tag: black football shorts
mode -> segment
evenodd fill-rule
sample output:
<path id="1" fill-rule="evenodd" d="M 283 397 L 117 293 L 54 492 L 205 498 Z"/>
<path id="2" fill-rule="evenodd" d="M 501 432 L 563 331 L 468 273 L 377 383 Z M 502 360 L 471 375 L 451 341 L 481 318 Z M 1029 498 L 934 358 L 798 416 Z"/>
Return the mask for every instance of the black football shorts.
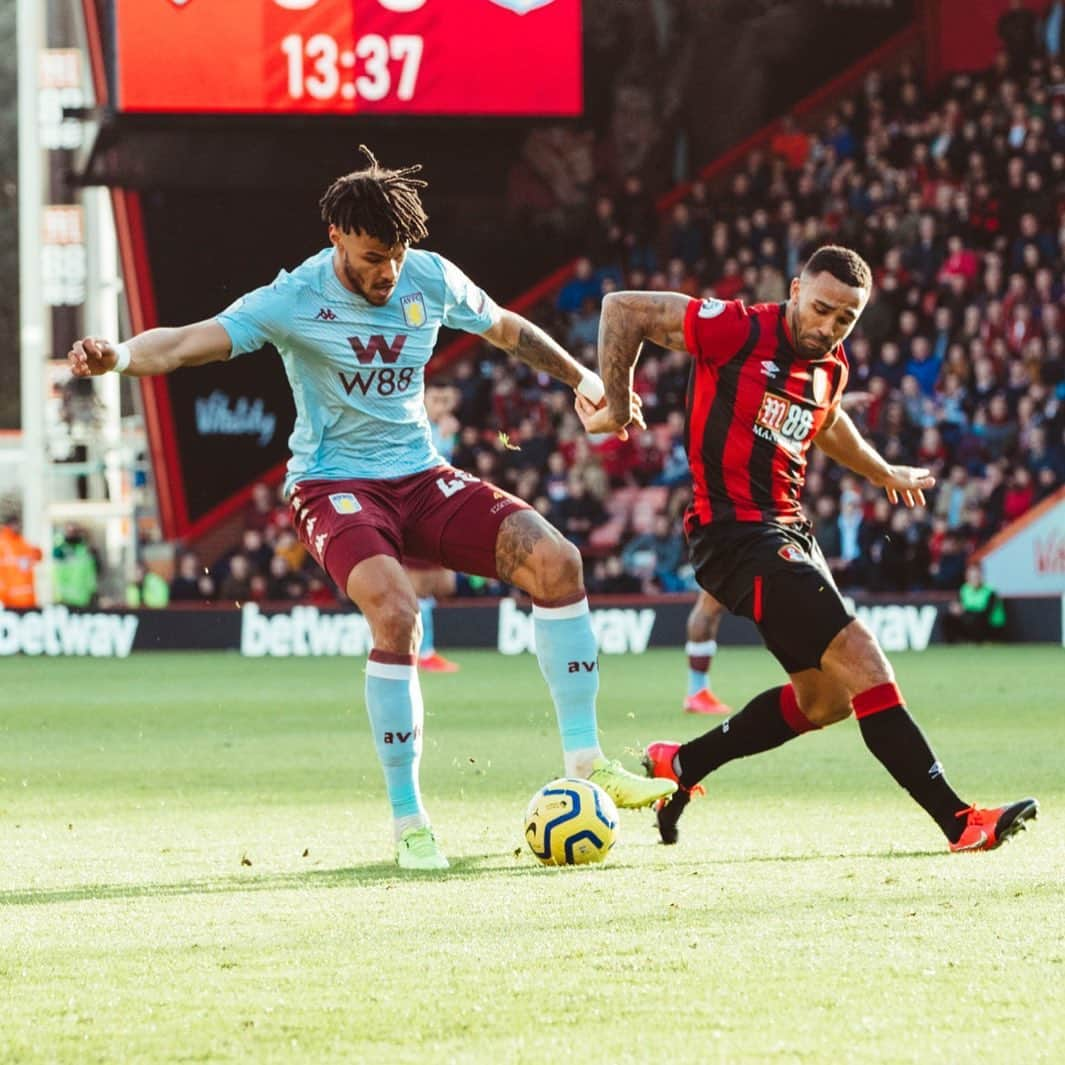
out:
<path id="1" fill-rule="evenodd" d="M 821 659 L 832 639 L 855 618 L 844 602 L 816 540 L 806 525 L 795 528 L 767 523 L 723 522 L 692 526 L 688 536 L 691 561 L 699 584 L 735 614 L 751 619 L 759 629 L 766 646 L 789 674 L 820 667 Z"/>

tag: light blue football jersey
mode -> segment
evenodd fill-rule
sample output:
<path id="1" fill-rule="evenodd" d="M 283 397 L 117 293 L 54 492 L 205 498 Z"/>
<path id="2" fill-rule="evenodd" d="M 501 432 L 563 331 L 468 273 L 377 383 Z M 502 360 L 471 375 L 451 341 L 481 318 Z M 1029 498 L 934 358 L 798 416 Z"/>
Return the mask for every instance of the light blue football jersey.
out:
<path id="1" fill-rule="evenodd" d="M 240 298 L 216 318 L 232 340 L 232 356 L 256 351 L 269 341 L 279 350 L 293 394 L 297 416 L 289 442 L 291 453 L 285 484 L 286 492 L 302 479 L 397 478 L 442 465 L 444 460 L 434 445 L 424 403 L 424 368 L 432 353 L 441 325 L 480 334 L 496 323 L 500 309 L 452 262 L 435 253 L 416 249 L 408 250 L 396 288 L 384 306 L 375 306 L 343 286 L 334 272 L 332 245 L 289 272 L 282 270 L 274 282 Z"/>

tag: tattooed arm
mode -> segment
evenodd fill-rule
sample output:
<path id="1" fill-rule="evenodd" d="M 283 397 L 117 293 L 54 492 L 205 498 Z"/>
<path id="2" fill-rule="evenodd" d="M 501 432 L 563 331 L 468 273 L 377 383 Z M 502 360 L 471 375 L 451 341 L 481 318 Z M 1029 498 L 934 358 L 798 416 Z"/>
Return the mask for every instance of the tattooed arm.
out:
<path id="1" fill-rule="evenodd" d="M 645 338 L 670 350 L 686 350 L 683 321 L 691 298 L 678 293 L 642 292 L 627 291 L 607 294 L 603 302 L 598 339 L 600 368 L 606 393 L 606 409 L 596 410 L 578 400 L 576 409 L 587 431 L 591 433 L 615 432 L 624 439 L 625 427 L 632 422 L 644 428 L 638 400 L 632 389 L 633 372 Z"/>
<path id="2" fill-rule="evenodd" d="M 581 384 L 585 371 L 578 362 L 544 331 L 520 315 L 504 309 L 497 322 L 481 336 L 488 342 L 518 359 L 537 371 L 542 371 L 575 389 Z"/>

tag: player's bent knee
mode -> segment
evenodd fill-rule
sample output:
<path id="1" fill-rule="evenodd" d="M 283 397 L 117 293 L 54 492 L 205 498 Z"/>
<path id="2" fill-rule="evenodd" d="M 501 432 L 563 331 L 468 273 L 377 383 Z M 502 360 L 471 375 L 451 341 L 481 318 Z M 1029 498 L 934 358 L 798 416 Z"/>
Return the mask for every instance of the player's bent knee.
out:
<path id="1" fill-rule="evenodd" d="M 849 691 L 821 670 L 811 670 L 793 677 L 792 681 L 799 710 L 812 725 L 819 729 L 846 719 L 851 713 L 850 695 Z"/>
<path id="2" fill-rule="evenodd" d="M 802 708 L 804 714 L 813 725 L 822 728 L 837 723 L 849 717 L 852 711 L 850 701 L 844 697 L 842 700 L 832 700 L 815 703 L 809 710 Z"/>
<path id="3" fill-rule="evenodd" d="M 583 566 L 579 550 L 557 532 L 550 540 L 546 539 L 535 550 L 531 558 L 535 587 L 530 591 L 537 599 L 552 601 L 572 595 L 582 588 L 583 580 Z"/>
<path id="4" fill-rule="evenodd" d="M 373 636 L 374 645 L 377 649 L 401 653 L 412 653 L 417 647 L 421 638 L 421 623 L 417 602 L 386 602 L 375 603 L 363 609 Z"/>
<path id="5" fill-rule="evenodd" d="M 500 577 L 516 585 L 535 599 L 547 602 L 567 598 L 581 591 L 583 587 L 583 568 L 579 551 L 554 528 L 533 511 L 524 510 L 510 516 L 501 526 L 496 549 L 497 570 Z"/>

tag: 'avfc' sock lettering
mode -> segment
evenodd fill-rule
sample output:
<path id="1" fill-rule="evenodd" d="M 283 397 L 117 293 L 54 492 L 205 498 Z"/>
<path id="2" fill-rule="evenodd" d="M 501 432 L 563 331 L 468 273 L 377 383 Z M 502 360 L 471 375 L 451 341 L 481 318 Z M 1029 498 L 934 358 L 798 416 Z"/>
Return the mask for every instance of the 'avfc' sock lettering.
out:
<path id="1" fill-rule="evenodd" d="M 599 746 L 596 713 L 596 700 L 599 684 L 597 643 L 591 625 L 587 599 L 583 595 L 578 601 L 570 604 L 549 606 L 533 603 L 534 633 L 538 662 L 553 699 L 560 732 L 567 775 L 587 775 L 595 758 L 603 756 Z"/>
<path id="2" fill-rule="evenodd" d="M 366 668 L 366 703 L 378 758 L 384 773 L 387 794 L 392 810 L 396 839 L 407 829 L 430 824 L 421 800 L 418 778 L 424 713 L 419 681 L 413 655 L 395 654 L 374 649 L 370 653 Z"/>
<path id="3" fill-rule="evenodd" d="M 422 628 L 422 637 L 418 655 L 423 658 L 431 656 L 435 651 L 434 614 L 435 598 L 431 597 L 418 598 L 419 611 Z"/>

